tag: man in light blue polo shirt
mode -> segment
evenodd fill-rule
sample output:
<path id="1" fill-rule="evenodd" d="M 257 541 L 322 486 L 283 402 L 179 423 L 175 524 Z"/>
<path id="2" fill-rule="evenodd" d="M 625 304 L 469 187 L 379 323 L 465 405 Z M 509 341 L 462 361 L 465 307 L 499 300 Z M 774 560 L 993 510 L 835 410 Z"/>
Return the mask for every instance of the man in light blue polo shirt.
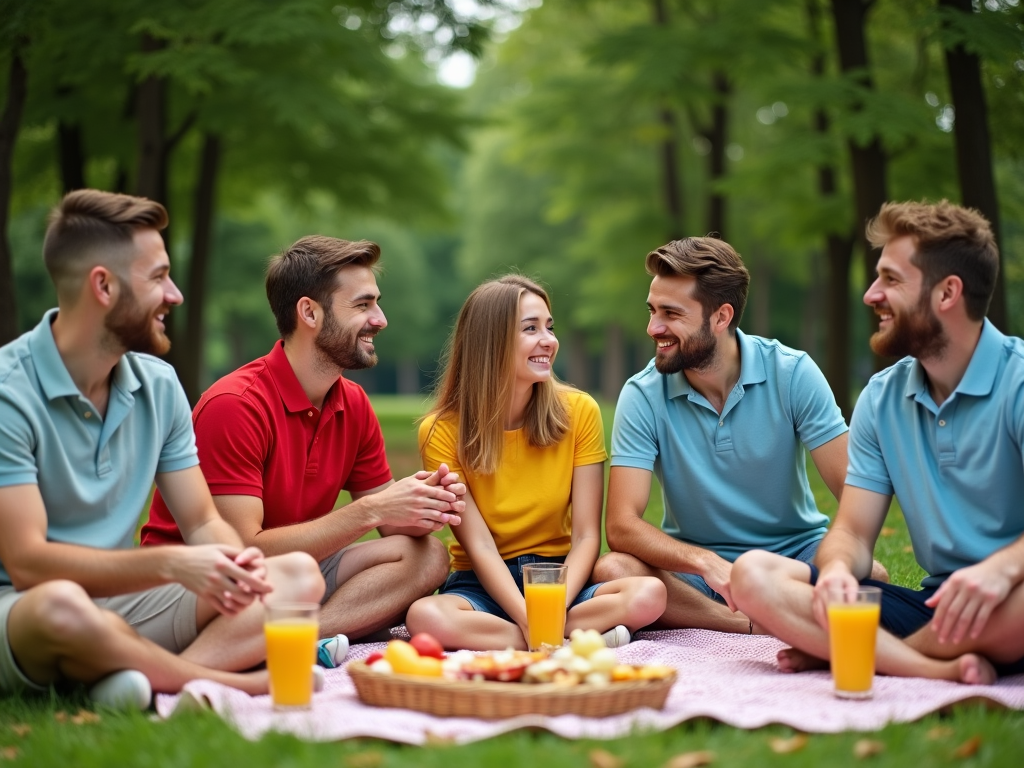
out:
<path id="1" fill-rule="evenodd" d="M 847 426 L 823 375 L 809 356 L 772 340 L 744 334 L 738 327 L 747 297 L 749 274 L 732 246 L 715 238 L 688 238 L 665 245 L 647 255 L 646 269 L 653 276 L 648 301 L 650 320 L 647 333 L 656 341 L 656 357 L 645 370 L 628 380 L 620 396 L 614 420 L 606 532 L 611 552 L 597 563 L 594 578 L 602 581 L 629 575 L 656 575 L 667 585 L 670 604 L 657 626 L 702 628 L 746 633 L 754 630 L 747 617 L 735 613 L 729 587 L 732 562 L 744 552 L 758 547 L 809 563 L 826 531 L 828 518 L 817 509 L 807 480 L 804 449 L 808 450 L 827 485 L 838 498 L 844 480 Z M 652 471 L 663 488 L 665 516 L 660 530 L 642 519 L 650 494 Z"/>
<path id="2" fill-rule="evenodd" d="M 318 602 L 324 586 L 315 561 L 303 553 L 265 559 L 259 549 L 242 547 L 237 534 L 217 513 L 199 466 L 188 404 L 171 366 L 146 353 L 162 354 L 171 346 L 164 332 L 166 313 L 183 298 L 169 276 L 170 263 L 159 231 L 168 223 L 165 208 L 150 200 L 81 189 L 66 196 L 51 217 L 44 245 L 44 260 L 57 289 L 58 309 L 49 311 L 36 328 L 0 349 L 0 692 L 43 689 L 64 679 L 89 683 L 96 701 L 123 706 L 148 706 L 151 690 L 175 692 L 191 678 L 209 678 L 255 693 L 267 691 L 266 672 L 240 674 L 264 659 L 261 597 Z M 190 546 L 133 549 L 135 532 L 155 478 Z"/>
<path id="3" fill-rule="evenodd" d="M 825 605 L 866 582 L 874 545 L 895 492 L 903 509 L 916 559 L 927 574 L 919 590 L 884 584 L 877 650 L 877 670 L 886 674 L 943 678 L 975 684 L 991 682 L 999 673 L 1024 672 L 1024 453 L 1024 341 L 1001 334 L 985 317 L 998 272 L 998 252 L 990 226 L 978 212 L 943 202 L 936 204 L 888 203 L 868 226 L 869 240 L 883 249 L 876 279 L 863 298 L 881 318 L 870 345 L 880 355 L 905 358 L 872 378 L 858 400 L 852 422 L 846 485 L 834 526 L 822 543 L 811 578 L 782 559 L 758 551 L 741 557 L 734 568 L 733 596 L 743 611 L 793 647 L 779 653 L 780 668 L 791 672 L 819 665 L 829 656 Z"/>

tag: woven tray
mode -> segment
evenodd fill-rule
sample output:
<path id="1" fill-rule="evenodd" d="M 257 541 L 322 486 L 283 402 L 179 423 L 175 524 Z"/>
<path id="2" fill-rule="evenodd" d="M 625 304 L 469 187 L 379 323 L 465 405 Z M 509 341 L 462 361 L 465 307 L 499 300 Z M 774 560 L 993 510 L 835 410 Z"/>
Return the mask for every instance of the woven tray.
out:
<path id="1" fill-rule="evenodd" d="M 353 661 L 346 666 L 362 702 L 375 706 L 410 709 L 438 716 L 471 717 L 490 720 L 507 718 L 525 714 L 557 715 L 574 714 L 589 717 L 603 717 L 627 712 L 642 707 L 661 709 L 675 680 L 675 675 L 660 680 L 615 682 L 607 686 L 505 683 L 481 681 L 459 681 L 395 674 L 374 673 L 361 661 Z"/>

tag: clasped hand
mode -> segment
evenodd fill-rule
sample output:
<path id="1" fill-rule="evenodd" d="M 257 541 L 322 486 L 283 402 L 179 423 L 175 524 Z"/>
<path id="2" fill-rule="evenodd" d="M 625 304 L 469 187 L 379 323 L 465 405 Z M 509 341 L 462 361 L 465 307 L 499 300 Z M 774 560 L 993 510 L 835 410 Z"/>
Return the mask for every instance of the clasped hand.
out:
<path id="1" fill-rule="evenodd" d="M 978 564 L 955 571 L 924 604 L 936 611 L 930 624 L 940 643 L 951 642 L 958 643 L 969 635 L 971 639 L 977 639 L 981 634 L 991 614 L 1008 596 L 1012 588 L 1011 579 L 996 563 L 983 561 Z"/>
<path id="2" fill-rule="evenodd" d="M 263 553 L 255 547 L 241 548 L 223 544 L 176 547 L 175 575 L 174 580 L 213 605 L 218 612 L 225 615 L 237 614 L 259 597 L 272 591 L 272 587 L 266 579 L 267 571 Z"/>
<path id="3" fill-rule="evenodd" d="M 448 466 L 442 463 L 435 472 L 421 471 L 396 482 L 378 495 L 382 508 L 382 523 L 400 527 L 419 527 L 433 531 L 440 530 L 445 524 L 456 525 L 461 524 L 461 515 L 465 508 L 466 487 L 455 473 L 450 472 Z"/>

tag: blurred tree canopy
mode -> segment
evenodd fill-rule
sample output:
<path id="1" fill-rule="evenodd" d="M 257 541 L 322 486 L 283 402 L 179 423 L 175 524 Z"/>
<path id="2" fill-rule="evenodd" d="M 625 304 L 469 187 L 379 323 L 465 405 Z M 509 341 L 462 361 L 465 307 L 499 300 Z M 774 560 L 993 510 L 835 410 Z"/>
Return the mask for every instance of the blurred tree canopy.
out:
<path id="1" fill-rule="evenodd" d="M 998 228 L 1005 270 L 991 318 L 1005 330 L 1024 330 L 1024 11 L 1017 0 L 506 0 L 191 0 L 157 4 L 130 0 L 0 0 L 0 342 L 28 329 L 55 300 L 39 256 L 46 212 L 65 190 L 86 186 L 146 194 L 167 204 L 173 222 L 166 236 L 186 303 L 175 315 L 173 361 L 192 400 L 215 378 L 268 350 L 277 334 L 262 289 L 266 258 L 307 233 L 374 239 L 383 245 L 382 304 L 389 319 L 378 368 L 353 376 L 371 390 L 417 392 L 429 383 L 451 321 L 465 295 L 481 280 L 514 268 L 548 284 L 563 345 L 557 368 L 568 380 L 614 400 L 624 379 L 647 361 L 644 255 L 672 238 L 718 232 L 741 252 L 754 277 L 743 328 L 807 350 L 819 361 L 847 414 L 860 385 L 877 365 L 865 342 L 870 329 L 859 298 L 878 258 L 863 242 L 863 224 L 885 199 L 947 198 L 980 208 Z M 448 57 L 470 54 L 478 59 L 476 82 L 464 92 L 438 84 L 434 68 Z"/>

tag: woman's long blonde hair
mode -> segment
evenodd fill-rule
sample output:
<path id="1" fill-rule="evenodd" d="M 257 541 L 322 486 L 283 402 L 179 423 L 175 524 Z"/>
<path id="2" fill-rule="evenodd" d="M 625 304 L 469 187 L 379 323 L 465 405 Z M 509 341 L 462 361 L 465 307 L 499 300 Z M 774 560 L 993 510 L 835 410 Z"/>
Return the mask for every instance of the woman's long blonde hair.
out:
<path id="1" fill-rule="evenodd" d="M 482 284 L 473 291 L 462 306 L 453 332 L 445 348 L 443 373 L 436 391 L 436 404 L 427 416 L 456 421 L 458 429 L 458 459 L 463 468 L 483 474 L 493 474 L 500 464 L 504 440 L 504 423 L 513 398 L 521 296 L 527 292 L 540 296 L 550 311 L 550 299 L 540 286 L 521 275 L 511 274 Z M 555 444 L 564 437 L 570 426 L 570 414 L 562 393 L 573 389 L 551 375 L 550 380 L 533 384 L 533 393 L 526 410 L 524 428 L 529 444 L 541 447 Z"/>

